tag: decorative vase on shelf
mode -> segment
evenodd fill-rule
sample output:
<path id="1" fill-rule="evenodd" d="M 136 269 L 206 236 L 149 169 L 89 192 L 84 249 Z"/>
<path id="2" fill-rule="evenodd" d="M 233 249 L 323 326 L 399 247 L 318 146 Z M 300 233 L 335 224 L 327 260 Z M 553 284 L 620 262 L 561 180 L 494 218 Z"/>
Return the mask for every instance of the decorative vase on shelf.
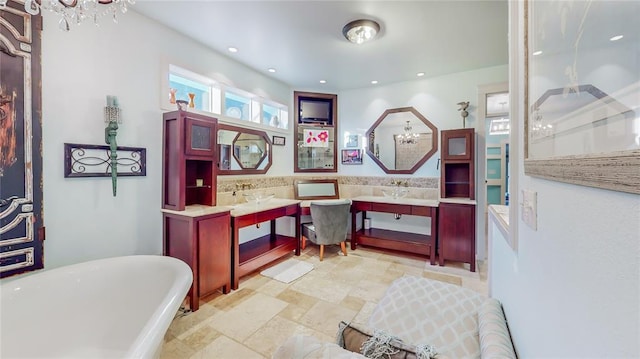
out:
<path id="1" fill-rule="evenodd" d="M 170 98 L 169 100 L 171 104 L 175 104 L 176 102 L 176 95 L 177 89 L 173 88 L 170 88 Z"/>
<path id="2" fill-rule="evenodd" d="M 189 105 L 188 103 L 189 108 L 194 108 L 195 106 L 194 97 L 195 99 L 195 93 L 188 93 L 189 99 Z"/>

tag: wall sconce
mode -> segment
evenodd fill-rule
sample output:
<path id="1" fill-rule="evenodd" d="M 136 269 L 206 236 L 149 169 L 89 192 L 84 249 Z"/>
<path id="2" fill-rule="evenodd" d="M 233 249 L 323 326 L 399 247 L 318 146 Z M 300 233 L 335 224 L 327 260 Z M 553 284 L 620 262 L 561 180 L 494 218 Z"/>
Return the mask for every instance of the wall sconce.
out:
<path id="1" fill-rule="evenodd" d="M 118 105 L 118 101 L 116 96 L 107 96 L 107 105 L 105 108 L 105 122 L 107 125 L 105 128 L 105 142 L 109 145 L 110 153 L 110 166 L 112 182 L 112 192 L 114 197 L 116 196 L 117 182 L 117 143 L 116 139 L 118 127 L 118 124 L 122 122 L 120 114 L 120 109 Z"/>

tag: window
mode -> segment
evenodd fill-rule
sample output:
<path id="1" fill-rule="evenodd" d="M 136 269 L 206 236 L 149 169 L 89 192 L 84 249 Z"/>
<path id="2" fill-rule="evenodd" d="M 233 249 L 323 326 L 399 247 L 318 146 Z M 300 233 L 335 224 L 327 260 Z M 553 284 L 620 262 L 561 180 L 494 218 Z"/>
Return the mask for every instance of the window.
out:
<path id="1" fill-rule="evenodd" d="M 250 122 L 271 128 L 288 129 L 288 107 L 278 103 L 266 100 L 254 94 L 235 88 L 225 86 L 211 79 L 174 65 L 169 65 L 168 85 L 169 89 L 163 97 L 164 108 L 175 108 L 172 100 L 184 100 L 189 102 L 192 95 L 195 109 L 224 116 L 238 120 Z"/>

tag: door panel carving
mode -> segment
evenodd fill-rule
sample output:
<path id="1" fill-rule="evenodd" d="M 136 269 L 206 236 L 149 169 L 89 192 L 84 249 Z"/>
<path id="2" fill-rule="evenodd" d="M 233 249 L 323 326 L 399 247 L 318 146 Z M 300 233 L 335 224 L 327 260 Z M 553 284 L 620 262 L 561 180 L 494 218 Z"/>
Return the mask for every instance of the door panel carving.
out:
<path id="1" fill-rule="evenodd" d="M 6 8 L 0 11 L 0 278 L 43 267 L 42 241 L 44 236 L 42 209 L 42 163 L 41 94 L 40 45 L 41 17 L 32 17 L 24 11 L 24 5 L 16 1 L 8 1 Z"/>

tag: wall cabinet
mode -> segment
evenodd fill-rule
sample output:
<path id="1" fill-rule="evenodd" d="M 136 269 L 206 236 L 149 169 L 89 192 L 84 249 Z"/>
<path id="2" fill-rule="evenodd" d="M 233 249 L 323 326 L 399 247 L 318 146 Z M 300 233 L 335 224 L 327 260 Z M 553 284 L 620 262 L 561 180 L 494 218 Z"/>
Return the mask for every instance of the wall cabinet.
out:
<path id="1" fill-rule="evenodd" d="M 193 284 L 188 294 L 190 309 L 195 312 L 199 307 L 199 298 L 211 294 L 221 287 L 224 294 L 229 292 L 231 284 L 231 263 L 230 216 L 229 210 L 223 212 L 192 216 L 190 211 L 177 212 L 173 211 L 163 213 L 164 241 L 163 255 L 169 256 L 181 259 L 191 267 L 193 275 Z"/>
<path id="2" fill-rule="evenodd" d="M 162 204 L 163 208 L 181 211 L 188 205 L 197 204 L 215 206 L 216 202 L 216 162 L 216 133 L 217 119 L 184 111 L 174 111 L 163 114 L 164 125 L 163 130 L 163 183 Z"/>
<path id="3" fill-rule="evenodd" d="M 439 265 L 443 266 L 446 260 L 458 261 L 470 264 L 470 270 L 474 273 L 476 269 L 475 254 L 476 250 L 475 245 L 476 241 L 475 234 L 475 204 L 470 204 L 448 203 L 440 202 L 439 206 L 438 243 L 438 247 Z"/>
<path id="4" fill-rule="evenodd" d="M 441 132 L 442 151 L 441 158 L 442 162 L 441 177 L 441 198 L 464 198 L 475 199 L 475 172 L 474 163 L 475 159 L 474 152 L 475 147 L 474 143 L 475 137 L 475 133 L 473 128 L 468 129 L 446 130 Z"/>
<path id="5" fill-rule="evenodd" d="M 294 147 L 294 172 L 337 172 L 337 143 L 336 139 L 337 123 L 337 95 L 333 94 L 312 93 L 295 91 L 294 96 L 294 135 L 296 140 Z"/>

